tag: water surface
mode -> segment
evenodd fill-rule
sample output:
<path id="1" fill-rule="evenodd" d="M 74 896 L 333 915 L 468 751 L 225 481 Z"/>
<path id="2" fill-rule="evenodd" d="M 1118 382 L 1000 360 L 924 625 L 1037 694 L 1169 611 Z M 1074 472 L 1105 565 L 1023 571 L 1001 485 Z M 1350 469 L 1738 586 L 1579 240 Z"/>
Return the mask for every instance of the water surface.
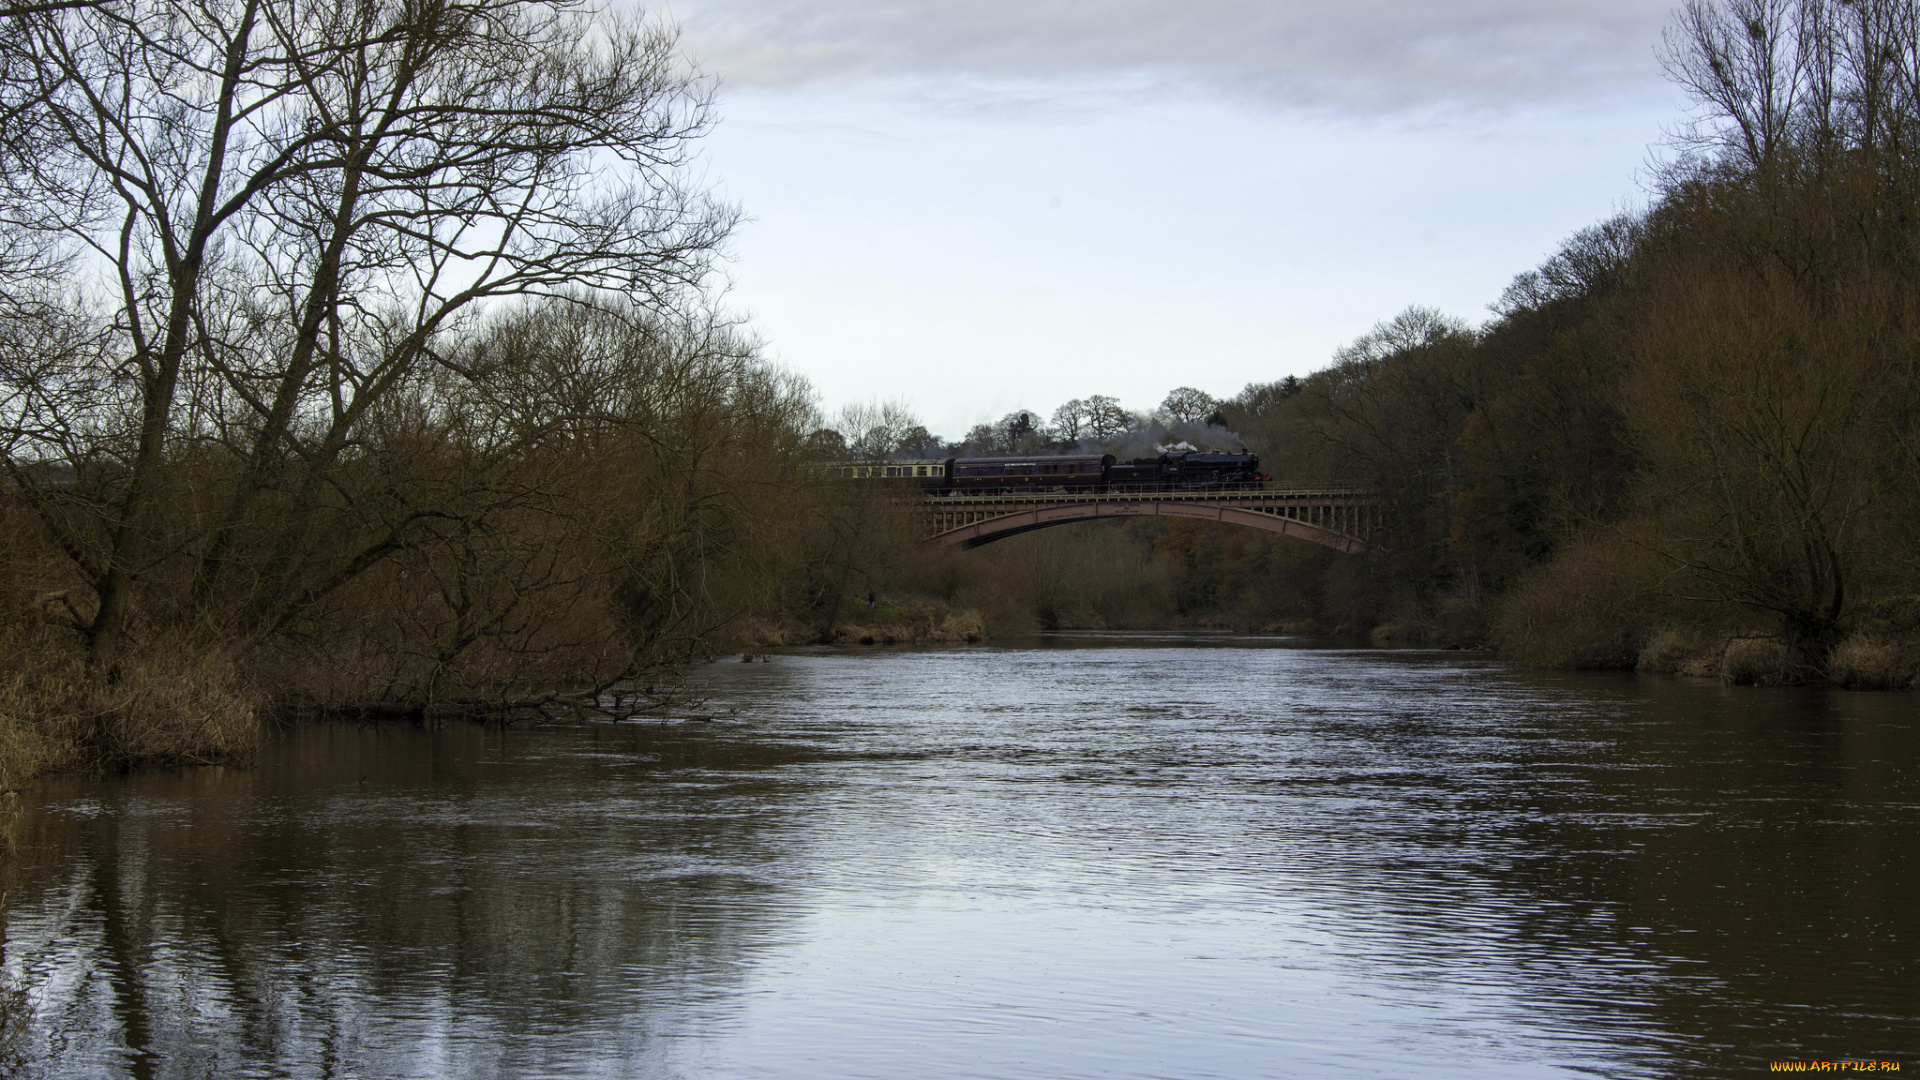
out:
<path id="1" fill-rule="evenodd" d="M 715 720 L 518 730 L 316 724 L 276 736 L 259 767 L 45 781 L 29 796 L 4 959 L 32 988 L 37 1077 L 1640 1077 L 1756 1075 L 1770 1059 L 1873 1058 L 1920 1066 L 1920 744 L 1913 696 L 1742 689 L 1661 677 L 1530 672 L 1462 654 L 1313 648 L 1229 637 L 1093 636 L 944 651 L 805 651 L 705 668 Z"/>

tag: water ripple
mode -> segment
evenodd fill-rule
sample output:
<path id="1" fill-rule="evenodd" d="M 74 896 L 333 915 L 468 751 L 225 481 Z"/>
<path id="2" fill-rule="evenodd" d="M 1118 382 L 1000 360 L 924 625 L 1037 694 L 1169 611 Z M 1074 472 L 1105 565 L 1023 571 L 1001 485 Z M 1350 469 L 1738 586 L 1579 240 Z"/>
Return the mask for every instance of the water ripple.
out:
<path id="1" fill-rule="evenodd" d="M 1009 647 L 917 652 L 801 650 L 762 664 L 706 668 L 717 708 L 738 710 L 734 722 L 524 730 L 309 727 L 286 734 L 258 770 L 47 782 L 26 816 L 23 887 L 7 927 L 6 964 L 32 983 L 40 1076 L 845 1077 L 1738 1076 L 1785 1056 L 1920 1058 L 1919 744 L 1908 697 L 1746 690 L 1638 676 L 1529 673 L 1461 654 L 1274 647 L 1261 639 L 1104 636 Z"/>

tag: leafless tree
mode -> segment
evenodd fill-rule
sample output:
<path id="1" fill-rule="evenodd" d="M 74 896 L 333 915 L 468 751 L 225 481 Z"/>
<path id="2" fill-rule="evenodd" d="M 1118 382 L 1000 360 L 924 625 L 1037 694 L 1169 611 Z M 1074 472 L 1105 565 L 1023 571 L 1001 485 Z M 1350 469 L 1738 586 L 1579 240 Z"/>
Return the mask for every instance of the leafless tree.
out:
<path id="1" fill-rule="evenodd" d="M 1220 402 L 1205 392 L 1191 387 L 1181 387 L 1171 391 L 1161 404 L 1161 412 L 1171 420 L 1184 423 L 1203 424 L 1218 410 Z"/>
<path id="2" fill-rule="evenodd" d="M 1630 399 L 1646 484 L 1660 510 L 1658 537 L 1641 541 L 1679 572 L 1686 597 L 1769 612 L 1781 618 L 1787 636 L 1821 655 L 1835 643 L 1863 596 L 1886 586 L 1908 545 L 1891 538 L 1913 519 L 1909 462 L 1898 454 L 1913 432 L 1913 201 L 1920 184 L 1915 140 L 1920 124 L 1920 5 L 1911 0 L 1691 0 L 1668 36 L 1665 65 L 1703 111 L 1693 132 L 1710 155 L 1697 176 L 1669 191 L 1667 213 L 1715 242 L 1662 249 L 1667 263 L 1653 268 L 1660 295 L 1640 327 L 1641 362 Z"/>
<path id="3" fill-rule="evenodd" d="M 751 341 L 709 312 L 670 313 L 548 302 L 493 321 L 466 350 L 464 371 L 428 367 L 390 399 L 378 422 L 398 429 L 382 441 L 390 456 L 415 459 L 399 467 L 414 503 L 459 509 L 440 524 L 441 542 L 402 550 L 327 600 L 296 634 L 276 639 L 276 654 L 304 667 L 285 682 L 321 705 L 391 697 L 443 710 L 491 705 L 495 713 L 530 706 L 584 714 L 603 708 L 607 695 L 629 695 L 613 711 L 631 709 L 730 620 L 761 603 L 785 556 L 764 533 L 798 531 L 778 517 L 793 493 L 781 490 L 779 460 L 791 453 L 812 411 L 811 390 L 756 358 Z"/>
<path id="4" fill-rule="evenodd" d="M 1097 440 L 1108 440 L 1126 432 L 1133 424 L 1135 417 L 1120 405 L 1117 399 L 1104 395 L 1093 395 L 1086 399 L 1086 434 Z"/>
<path id="5" fill-rule="evenodd" d="M 1780 168 L 1785 154 L 1806 165 L 1838 151 L 1902 158 L 1914 152 L 1916 110 L 1920 105 L 1920 6 L 1912 0 L 1688 0 L 1666 35 L 1661 59 L 1670 78 L 1692 97 L 1700 113 L 1681 134 L 1682 144 L 1765 175 Z"/>
<path id="6" fill-rule="evenodd" d="M 834 428 L 846 437 L 848 450 L 855 458 L 863 460 L 883 460 L 908 447 L 910 440 L 925 434 L 925 430 L 907 404 L 900 400 L 875 401 L 850 404 L 842 408 L 835 421 Z"/>
<path id="7" fill-rule="evenodd" d="M 13 225 L 36 237 L 59 237 L 91 277 L 81 315 L 101 332 L 102 347 L 0 372 L 10 396 L 8 463 L 16 484 L 34 485 L 33 464 L 63 460 L 77 480 L 66 493 L 42 491 L 46 515 L 95 597 L 85 628 L 95 665 L 112 665 L 133 625 L 193 622 L 223 604 L 244 629 L 276 625 L 288 609 L 342 585 L 433 527 L 434 511 L 417 507 L 372 524 L 357 517 L 341 474 L 361 461 L 372 416 L 424 364 L 459 370 L 456 342 L 465 323 L 503 297 L 615 294 L 658 302 L 701 279 L 734 214 L 688 185 L 682 167 L 709 121 L 705 87 L 676 60 L 672 32 L 559 0 L 462 0 L 426 5 L 380 0 L 314 6 L 285 0 L 159 0 L 153 4 L 56 6 L 10 15 L 4 113 L 43 136 L 44 151 L 13 177 Z M 352 543 L 315 545 L 330 510 Z"/>
<path id="8" fill-rule="evenodd" d="M 898 452 L 906 456 L 927 458 L 945 456 L 945 443 L 921 424 L 915 424 L 900 437 Z"/>
<path id="9" fill-rule="evenodd" d="M 1726 126 L 1715 123 L 1686 134 L 1690 142 L 1736 152 L 1752 167 L 1770 166 L 1791 135 L 1790 127 L 1808 95 L 1816 91 L 1812 77 L 1817 70 L 1819 20 L 1797 17 L 1817 7 L 1800 0 L 1688 0 L 1667 32 L 1662 60 L 1670 78 Z"/>
<path id="10" fill-rule="evenodd" d="M 1068 401 L 1057 408 L 1052 415 L 1050 429 L 1056 438 L 1067 443 L 1074 443 L 1087 434 L 1088 418 L 1088 405 L 1085 400 L 1076 398 Z"/>

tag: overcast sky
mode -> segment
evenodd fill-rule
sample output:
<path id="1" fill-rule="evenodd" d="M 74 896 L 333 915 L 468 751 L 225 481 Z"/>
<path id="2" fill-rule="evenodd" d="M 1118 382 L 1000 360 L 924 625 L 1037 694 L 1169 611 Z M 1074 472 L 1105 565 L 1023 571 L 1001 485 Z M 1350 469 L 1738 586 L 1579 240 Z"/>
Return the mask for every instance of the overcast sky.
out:
<path id="1" fill-rule="evenodd" d="M 1049 411 L 1063 399 L 1104 392 L 1145 410 L 1178 384 L 1219 394 L 1322 366 L 1335 348 L 1412 303 L 1435 306 L 1478 323 L 1512 276 L 1534 265 L 1572 231 L 1644 202 L 1644 169 L 1682 108 L 1656 60 L 1669 0 L 1346 0 L 1342 3 L 1234 0 L 677 0 L 664 11 L 682 26 L 684 49 L 720 82 L 720 123 L 705 153 L 710 181 L 750 216 L 735 239 L 730 305 L 750 317 L 772 357 L 810 377 L 829 411 L 852 399 L 903 398 L 947 437 L 1018 407 Z"/>

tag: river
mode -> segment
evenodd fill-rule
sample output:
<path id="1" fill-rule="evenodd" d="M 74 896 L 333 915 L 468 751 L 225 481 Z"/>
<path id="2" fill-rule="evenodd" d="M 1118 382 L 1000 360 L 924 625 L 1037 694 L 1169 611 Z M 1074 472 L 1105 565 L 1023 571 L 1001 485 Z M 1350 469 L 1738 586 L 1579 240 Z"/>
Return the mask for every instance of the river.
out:
<path id="1" fill-rule="evenodd" d="M 1920 714 L 1914 696 L 1736 688 L 1667 677 L 1529 671 L 1465 653 L 1347 649 L 1228 635 L 1083 635 L 947 650 L 802 650 L 699 668 L 712 719 L 521 729 L 310 724 L 274 735 L 257 766 L 43 780 L 25 796 L 4 963 L 31 990 L 30 1077 L 1236 1078 L 1259 1077 L 1750 1077 L 1776 1059 L 1920 1061 Z"/>

